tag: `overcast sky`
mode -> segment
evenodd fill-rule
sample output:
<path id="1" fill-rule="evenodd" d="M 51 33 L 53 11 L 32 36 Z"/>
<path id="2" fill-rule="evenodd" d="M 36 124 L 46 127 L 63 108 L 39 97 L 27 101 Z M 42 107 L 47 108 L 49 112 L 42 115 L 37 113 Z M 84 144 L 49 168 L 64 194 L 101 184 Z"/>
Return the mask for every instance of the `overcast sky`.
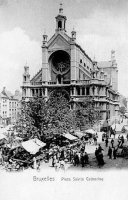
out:
<path id="1" fill-rule="evenodd" d="M 45 30 L 49 38 L 54 34 L 55 28 L 55 16 L 57 16 L 60 2 L 59 0 L 0 0 L 0 91 L 5 86 L 13 92 L 15 89 L 19 89 L 22 84 L 22 79 L 23 69 L 26 62 L 30 67 L 31 78 L 41 67 L 41 53 L 42 35 Z M 62 3 L 63 3 L 64 13 L 67 17 L 66 29 L 69 36 L 74 26 L 77 33 L 77 41 L 91 58 L 95 58 L 97 61 L 110 60 L 112 48 L 116 51 L 116 56 L 119 72 L 119 82 L 118 87 L 121 94 L 128 96 L 128 0 L 63 0 Z"/>

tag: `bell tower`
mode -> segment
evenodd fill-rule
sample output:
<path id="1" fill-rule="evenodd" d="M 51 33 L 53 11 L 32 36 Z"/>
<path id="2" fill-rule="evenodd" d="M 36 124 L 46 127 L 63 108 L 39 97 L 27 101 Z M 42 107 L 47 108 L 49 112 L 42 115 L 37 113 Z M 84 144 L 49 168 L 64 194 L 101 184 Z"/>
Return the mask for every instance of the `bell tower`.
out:
<path id="1" fill-rule="evenodd" d="M 59 13 L 56 17 L 56 32 L 60 32 L 58 31 L 64 32 L 62 31 L 66 32 L 66 20 L 67 20 L 66 16 L 63 15 L 63 7 L 61 2 L 60 4 Z"/>

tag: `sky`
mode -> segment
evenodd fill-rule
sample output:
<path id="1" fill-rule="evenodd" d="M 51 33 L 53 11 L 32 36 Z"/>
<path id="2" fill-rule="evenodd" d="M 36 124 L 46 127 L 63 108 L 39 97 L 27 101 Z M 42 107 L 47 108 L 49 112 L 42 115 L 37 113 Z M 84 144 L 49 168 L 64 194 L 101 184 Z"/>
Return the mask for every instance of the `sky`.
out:
<path id="1" fill-rule="evenodd" d="M 55 16 L 57 16 L 60 2 L 63 2 L 64 14 L 66 15 L 67 19 L 66 25 L 67 33 L 70 37 L 73 27 L 75 28 L 77 35 L 77 42 L 93 60 L 94 56 L 96 61 L 103 61 L 110 60 L 111 56 L 111 49 L 115 50 L 118 67 L 119 80 L 118 85 L 119 92 L 128 98 L 128 23 L 128 0 L 61 0 L 63 1 L 58 0 L 0 0 L 0 92 L 5 85 L 8 90 L 13 92 L 17 89 L 19 89 L 22 84 L 22 76 L 26 63 L 30 68 L 31 79 L 37 71 L 41 68 L 41 54 L 42 36 L 45 31 L 49 39 L 55 33 Z"/>

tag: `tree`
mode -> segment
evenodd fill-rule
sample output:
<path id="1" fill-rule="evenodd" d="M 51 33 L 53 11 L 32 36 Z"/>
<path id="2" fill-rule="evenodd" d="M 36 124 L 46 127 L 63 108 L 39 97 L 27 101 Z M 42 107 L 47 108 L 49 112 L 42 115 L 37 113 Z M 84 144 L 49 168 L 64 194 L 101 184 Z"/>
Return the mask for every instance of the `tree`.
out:
<path id="1" fill-rule="evenodd" d="M 64 133 L 68 132 L 69 131 L 73 128 L 79 127 L 81 129 L 82 125 L 83 126 L 87 128 L 93 126 L 95 122 L 99 119 L 99 110 L 95 108 L 93 99 L 89 99 L 83 102 L 79 103 L 76 104 L 76 109 L 74 110 L 69 109 L 71 108 L 69 100 L 65 97 L 59 92 L 57 92 L 49 98 L 48 102 L 43 98 L 35 98 L 31 99 L 27 102 L 23 101 L 22 104 L 21 116 L 19 122 L 19 126 L 23 131 L 21 132 L 31 138 L 36 136 L 41 139 L 44 140 L 47 138 L 52 137 L 55 135 L 59 135 L 60 136 Z"/>
<path id="2" fill-rule="evenodd" d="M 80 103 L 78 103 L 76 104 L 75 115 L 75 123 L 76 127 L 79 127 L 81 131 L 81 129 L 83 125 L 85 129 L 91 128 L 100 118 L 100 109 L 95 107 L 95 101 L 94 103 L 93 99 L 89 98 L 84 101 Z"/>
<path id="3" fill-rule="evenodd" d="M 34 121 L 32 117 L 31 118 L 31 113 L 30 102 L 28 102 L 22 101 L 21 104 L 21 111 L 19 115 L 19 117 L 17 123 L 17 128 L 19 131 L 20 133 L 21 131 L 23 136 L 31 137 L 31 133 L 37 131 L 35 130 L 36 128 L 34 126 Z"/>
<path id="4" fill-rule="evenodd" d="M 56 95 L 51 96 L 51 97 L 48 102 L 48 110 L 51 127 L 57 132 L 55 133 L 62 134 L 63 132 L 67 132 L 70 129 L 73 124 L 72 115 L 70 108 L 69 102 L 64 96 L 59 93 L 54 94 Z"/>

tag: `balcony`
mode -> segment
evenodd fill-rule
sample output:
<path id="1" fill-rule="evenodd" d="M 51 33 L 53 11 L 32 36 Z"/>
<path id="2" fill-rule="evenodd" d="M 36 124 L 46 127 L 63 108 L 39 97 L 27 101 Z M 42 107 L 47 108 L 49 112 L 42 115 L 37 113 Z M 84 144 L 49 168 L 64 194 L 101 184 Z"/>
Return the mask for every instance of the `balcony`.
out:
<path id="1" fill-rule="evenodd" d="M 42 84 L 41 80 L 40 82 L 31 82 L 32 87 L 33 86 L 37 86 L 42 85 Z"/>
<path id="2" fill-rule="evenodd" d="M 101 85 L 105 85 L 105 84 L 104 80 L 96 79 L 91 79 L 90 82 L 90 84 Z"/>
<path id="3" fill-rule="evenodd" d="M 90 84 L 90 80 L 77 80 L 71 83 L 74 83 L 72 84 L 79 85 L 89 85 Z"/>

